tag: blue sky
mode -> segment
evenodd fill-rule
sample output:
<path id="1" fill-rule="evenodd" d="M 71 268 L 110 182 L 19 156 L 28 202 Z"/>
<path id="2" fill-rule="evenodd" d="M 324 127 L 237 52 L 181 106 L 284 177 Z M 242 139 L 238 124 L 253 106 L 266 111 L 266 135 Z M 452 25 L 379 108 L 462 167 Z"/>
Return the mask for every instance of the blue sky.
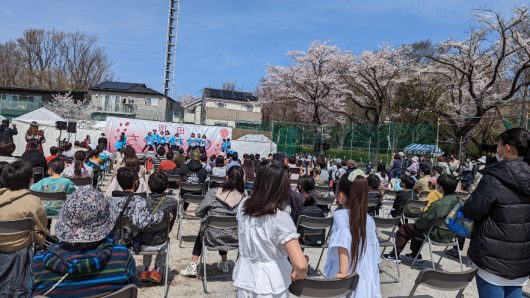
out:
<path id="1" fill-rule="evenodd" d="M 291 50 L 304 50 L 313 41 L 331 39 L 340 47 L 358 53 L 365 49 L 375 49 L 384 42 L 394 45 L 428 39 L 439 41 L 449 37 L 464 38 L 473 24 L 470 10 L 478 8 L 494 9 L 508 14 L 514 6 L 526 2 L 507 0 L 382 0 L 374 1 L 344 0 L 182 0 L 175 82 L 175 96 L 188 93 L 199 96 L 203 87 L 220 87 L 223 82 L 234 81 L 241 90 L 254 91 L 265 71 L 266 64 L 288 64 L 287 52 Z M 153 89 L 161 91 L 162 87 L 168 4 L 168 0 L 93 0 L 89 1 L 71 0 L 22 0 L 18 1 L 3 1 L 0 11 L 0 41 L 6 41 L 20 36 L 24 30 L 30 27 L 68 31 L 82 31 L 96 35 L 113 65 L 112 69 L 118 81 L 143 82 Z"/>

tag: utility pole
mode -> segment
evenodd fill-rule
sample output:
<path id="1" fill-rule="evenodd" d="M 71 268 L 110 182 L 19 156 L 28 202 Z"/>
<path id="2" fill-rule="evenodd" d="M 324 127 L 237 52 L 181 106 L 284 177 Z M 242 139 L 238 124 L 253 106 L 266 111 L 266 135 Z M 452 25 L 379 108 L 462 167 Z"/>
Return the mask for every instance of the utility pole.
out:
<path id="1" fill-rule="evenodd" d="M 176 49 L 178 37 L 179 9 L 180 1 L 178 0 L 169 0 L 168 25 L 167 33 L 166 50 L 165 57 L 164 80 L 164 95 L 167 97 L 174 97 L 174 83 L 175 71 Z"/>

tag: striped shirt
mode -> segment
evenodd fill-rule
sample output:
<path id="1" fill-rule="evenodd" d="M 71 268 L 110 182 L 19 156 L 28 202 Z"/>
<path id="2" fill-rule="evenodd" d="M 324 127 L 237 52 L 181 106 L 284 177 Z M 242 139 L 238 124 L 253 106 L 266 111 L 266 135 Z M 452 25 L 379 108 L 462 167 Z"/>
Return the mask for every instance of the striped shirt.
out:
<path id="1" fill-rule="evenodd" d="M 112 293 L 129 284 L 139 284 L 139 280 L 134 259 L 126 247 L 120 245 L 112 246 L 106 241 L 103 242 L 86 244 L 58 244 L 50 246 L 48 250 L 36 253 L 33 259 L 32 268 L 34 275 L 32 285 L 34 295 L 43 295 L 56 284 L 67 274 L 65 279 L 57 285 L 55 289 L 46 295 L 50 297 L 98 297 Z"/>

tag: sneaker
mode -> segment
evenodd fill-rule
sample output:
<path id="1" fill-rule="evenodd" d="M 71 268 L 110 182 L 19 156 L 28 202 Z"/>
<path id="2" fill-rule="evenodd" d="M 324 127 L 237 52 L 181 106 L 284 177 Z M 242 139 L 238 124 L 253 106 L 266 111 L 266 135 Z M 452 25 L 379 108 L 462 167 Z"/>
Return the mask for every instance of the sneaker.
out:
<path id="1" fill-rule="evenodd" d="M 401 263 L 400 258 L 399 260 L 399 255 L 397 260 L 394 253 L 390 253 L 388 254 L 383 254 L 383 259 L 388 260 L 399 263 Z"/>
<path id="2" fill-rule="evenodd" d="M 191 276 L 189 277 L 197 276 L 197 264 L 192 262 L 191 262 L 186 268 L 180 271 L 180 275 L 185 276 Z"/>
<path id="3" fill-rule="evenodd" d="M 154 270 L 152 270 L 149 275 L 149 281 L 153 282 L 154 283 L 160 283 L 162 281 L 162 277 L 160 273 L 158 271 Z"/>
<path id="4" fill-rule="evenodd" d="M 140 277 L 141 282 L 148 282 L 149 280 L 150 272 L 146 270 L 145 270 L 141 272 Z"/>
<path id="5" fill-rule="evenodd" d="M 420 263 L 419 264 L 423 263 L 422 255 L 420 254 L 419 254 L 416 260 L 416 263 Z M 410 258 L 408 259 L 414 260 L 415 256 L 413 253 L 409 253 L 411 254 L 405 254 L 405 257 Z"/>
<path id="6" fill-rule="evenodd" d="M 227 261 L 222 261 L 218 263 L 217 264 L 217 268 L 223 272 L 224 273 L 229 273 L 230 271 L 229 265 Z"/>

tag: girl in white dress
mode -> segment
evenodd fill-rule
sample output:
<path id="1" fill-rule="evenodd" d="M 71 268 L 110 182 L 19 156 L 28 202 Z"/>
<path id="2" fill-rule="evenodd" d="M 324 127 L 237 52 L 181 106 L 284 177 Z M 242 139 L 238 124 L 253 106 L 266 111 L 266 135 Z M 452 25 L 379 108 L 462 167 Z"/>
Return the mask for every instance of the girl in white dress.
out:
<path id="1" fill-rule="evenodd" d="M 233 276 L 234 284 L 237 288 L 237 297 L 262 298 L 262 297 L 285 298 L 289 295 L 288 291 L 291 281 L 306 278 L 308 265 L 298 241 L 299 235 L 289 214 L 283 210 L 289 201 L 289 191 L 290 187 L 288 170 L 280 163 L 273 162 L 271 165 L 258 168 L 254 182 L 252 195 L 244 200 L 239 204 L 237 216 L 238 222 L 239 258 L 235 266 Z"/>
<path id="2" fill-rule="evenodd" d="M 370 297 L 381 298 L 378 264 L 380 257 L 380 253 L 374 220 L 368 214 L 368 183 L 366 178 L 354 171 L 349 175 L 343 175 L 338 183 L 337 200 L 344 208 L 333 212 L 333 223 L 327 255 L 327 259 L 324 269 L 324 277 L 329 278 L 345 278 L 355 271 L 359 276 L 359 281 L 356 290 L 351 297 L 361 298 Z"/>

